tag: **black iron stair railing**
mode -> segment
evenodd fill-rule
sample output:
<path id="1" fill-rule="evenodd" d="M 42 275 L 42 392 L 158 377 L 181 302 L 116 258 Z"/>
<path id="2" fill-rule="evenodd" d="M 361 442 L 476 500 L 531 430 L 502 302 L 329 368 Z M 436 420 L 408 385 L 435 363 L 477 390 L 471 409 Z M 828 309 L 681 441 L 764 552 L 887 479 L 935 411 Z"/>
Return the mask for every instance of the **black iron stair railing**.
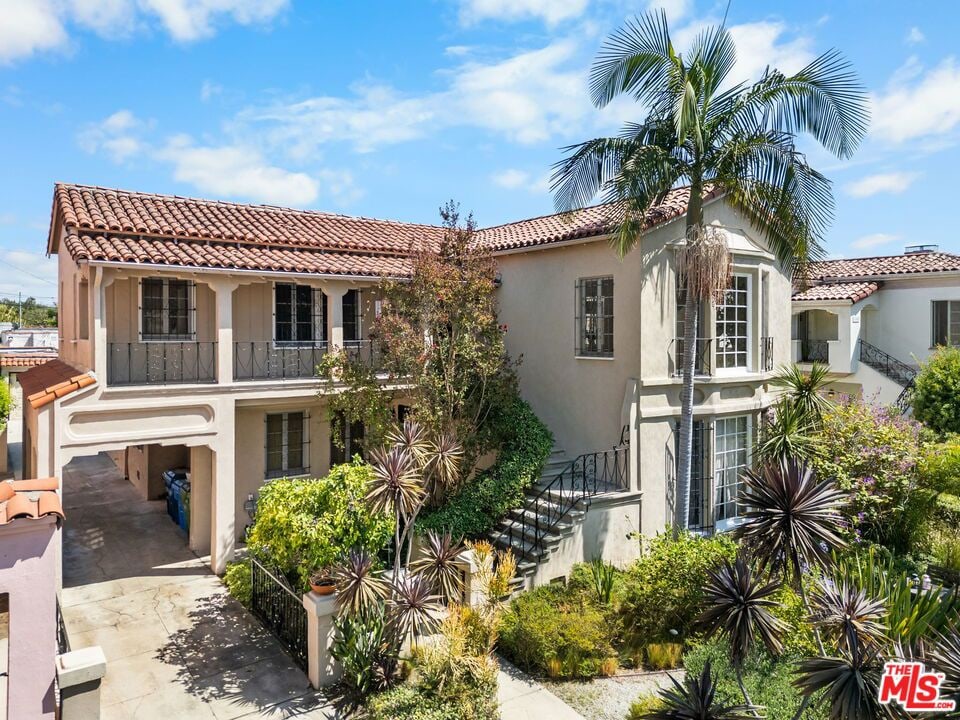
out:
<path id="1" fill-rule="evenodd" d="M 905 388 L 911 385 L 915 379 L 918 371 L 912 367 L 892 356 L 868 342 L 861 339 L 859 343 L 859 356 L 861 361 Z"/>
<path id="2" fill-rule="evenodd" d="M 515 553 L 536 559 L 542 555 L 545 549 L 545 540 L 578 504 L 600 493 L 628 489 L 628 445 L 624 443 L 609 450 L 582 454 L 576 458 L 524 505 L 519 517 L 515 518 L 501 536 Z"/>

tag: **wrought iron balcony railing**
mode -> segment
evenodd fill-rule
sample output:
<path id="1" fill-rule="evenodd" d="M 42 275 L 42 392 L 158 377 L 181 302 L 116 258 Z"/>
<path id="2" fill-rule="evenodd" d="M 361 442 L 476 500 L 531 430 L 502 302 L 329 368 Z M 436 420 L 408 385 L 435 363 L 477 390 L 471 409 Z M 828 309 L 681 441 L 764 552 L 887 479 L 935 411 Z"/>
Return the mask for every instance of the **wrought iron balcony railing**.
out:
<path id="1" fill-rule="evenodd" d="M 306 379 L 317 377 L 317 368 L 330 349 L 327 343 L 298 344 L 294 343 L 280 343 L 272 341 L 239 341 L 234 343 L 234 378 L 238 381 L 265 380 Z M 368 340 L 361 341 L 346 341 L 342 350 L 354 362 L 361 362 L 375 368 L 379 366 L 380 354 L 378 346 Z"/>
<path id="2" fill-rule="evenodd" d="M 215 383 L 217 379 L 216 367 L 217 361 L 217 342 L 176 341 L 157 341 L 153 342 L 140 342 L 108 343 L 108 385 L 116 386 L 133 385 L 156 385 L 202 383 Z"/>
<path id="3" fill-rule="evenodd" d="M 773 337 L 767 336 L 761 337 L 761 359 L 760 368 L 761 372 L 771 372 L 774 368 L 774 346 Z"/>
<path id="4" fill-rule="evenodd" d="M 699 376 L 711 376 L 712 344 L 712 338 L 698 338 L 696 342 L 696 353 L 694 369 L 695 374 Z M 684 360 L 684 338 L 675 338 L 671 343 L 671 371 L 673 376 L 678 377 L 682 376 Z"/>
<path id="5" fill-rule="evenodd" d="M 800 343 L 800 362 L 815 362 L 829 364 L 829 342 L 825 340 L 802 340 Z"/>

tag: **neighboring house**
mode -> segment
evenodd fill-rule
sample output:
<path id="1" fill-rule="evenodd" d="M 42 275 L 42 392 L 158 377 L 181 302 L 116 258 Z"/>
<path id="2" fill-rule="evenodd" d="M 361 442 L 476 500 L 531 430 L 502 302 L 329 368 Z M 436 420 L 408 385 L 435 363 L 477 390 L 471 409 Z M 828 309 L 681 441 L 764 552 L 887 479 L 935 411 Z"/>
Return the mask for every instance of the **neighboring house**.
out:
<path id="1" fill-rule="evenodd" d="M 313 370 L 328 348 L 339 347 L 376 366 L 378 354 L 366 335 L 378 309 L 377 285 L 382 277 L 407 277 L 411 246 L 435 247 L 444 233 L 441 227 L 57 184 L 47 252 L 59 255 L 61 359 L 23 373 L 26 475 L 57 475 L 73 457 L 112 452 L 146 498 L 163 492 L 155 476 L 161 465 L 185 465 L 191 473 L 189 544 L 221 572 L 249 520 L 244 504 L 268 479 L 285 475 L 321 474 L 355 450 L 362 427 L 345 427 L 346 454 L 332 443 L 322 387 Z M 552 430 L 566 456 L 555 455 L 550 468 L 561 469 L 581 454 L 628 442 L 630 505 L 621 509 L 616 529 L 596 527 L 626 546 L 626 531 L 657 532 L 673 519 L 675 450 L 680 391 L 675 250 L 683 243 L 686 189 L 672 191 L 649 215 L 649 232 L 622 262 L 608 245 L 609 208 L 591 208 L 568 216 L 548 216 L 478 231 L 477 238 L 498 257 L 502 282 L 498 297 L 510 354 L 521 357 L 521 391 Z M 739 512 L 735 500 L 739 472 L 749 463 L 759 414 L 773 402 L 767 385 L 774 367 L 789 362 L 789 278 L 745 219 L 712 195 L 705 208 L 706 221 L 724 230 L 734 257 L 734 274 L 724 303 L 704 310 L 697 351 L 696 453 L 692 524 L 705 529 L 729 527 Z"/>
<path id="2" fill-rule="evenodd" d="M 920 363 L 939 345 L 960 345 L 960 256 L 939 252 L 936 246 L 914 246 L 901 255 L 812 262 L 806 289 L 798 288 L 792 299 L 792 360 L 807 368 L 815 361 L 828 364 L 834 391 L 849 394 L 861 393 L 868 401 L 883 404 L 905 403 L 905 391 L 912 382 Z"/>
<path id="3" fill-rule="evenodd" d="M 59 333 L 57 328 L 36 327 L 38 328 L 24 328 L 3 330 L 0 334 L 0 346 L 7 348 L 47 348 L 55 351 L 58 347 Z"/>

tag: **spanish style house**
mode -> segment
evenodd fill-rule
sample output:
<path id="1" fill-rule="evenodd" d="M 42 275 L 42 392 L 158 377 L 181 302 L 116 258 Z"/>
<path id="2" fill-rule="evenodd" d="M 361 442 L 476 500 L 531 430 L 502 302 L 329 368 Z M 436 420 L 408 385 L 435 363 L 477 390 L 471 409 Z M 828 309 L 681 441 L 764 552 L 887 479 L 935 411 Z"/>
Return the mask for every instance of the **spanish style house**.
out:
<path id="1" fill-rule="evenodd" d="M 909 388 L 921 362 L 939 345 L 960 345 L 960 256 L 941 252 L 934 246 L 914 246 L 901 255 L 824 261 L 811 264 L 806 287 L 797 289 L 792 298 L 792 360 L 805 368 L 818 361 L 829 366 L 834 391 L 848 394 L 862 394 L 869 401 L 879 404 L 905 404 Z"/>
<path id="2" fill-rule="evenodd" d="M 60 360 L 23 373 L 25 476 L 57 476 L 72 458 L 108 452 L 146 499 L 163 495 L 162 471 L 188 467 L 191 485 L 189 544 L 221 573 L 249 523 L 249 501 L 271 477 L 322 474 L 357 448 L 363 427 L 345 427 L 342 450 L 331 439 L 324 394 L 337 390 L 315 378 L 315 366 L 330 348 L 339 348 L 376 367 L 379 357 L 368 331 L 378 311 L 378 285 L 383 277 L 402 278 L 409 274 L 411 249 L 436 246 L 444 231 L 441 227 L 70 185 L 56 185 L 47 251 L 59 259 Z M 647 230 L 635 250 L 621 260 L 608 245 L 613 210 L 604 206 L 481 229 L 475 238 L 497 256 L 501 278 L 499 301 L 510 354 L 521 358 L 521 392 L 555 434 L 557 448 L 544 472 L 547 480 L 588 454 L 618 446 L 625 454 L 622 484 L 593 498 L 576 540 L 557 538 L 555 556 L 582 560 L 598 552 L 616 559 L 630 532 L 652 534 L 673 521 L 675 448 L 680 406 L 681 296 L 675 272 L 675 250 L 683 244 L 686 188 L 672 191 L 648 215 Z M 790 361 L 790 273 L 772 257 L 759 234 L 721 197 L 709 196 L 705 208 L 706 221 L 725 233 L 733 259 L 734 275 L 722 302 L 703 310 L 696 352 L 696 462 L 690 525 L 707 530 L 729 527 L 741 512 L 735 500 L 739 473 L 749 462 L 760 413 L 773 402 L 769 381 L 775 368 Z M 603 515 L 601 495 L 614 497 Z"/>

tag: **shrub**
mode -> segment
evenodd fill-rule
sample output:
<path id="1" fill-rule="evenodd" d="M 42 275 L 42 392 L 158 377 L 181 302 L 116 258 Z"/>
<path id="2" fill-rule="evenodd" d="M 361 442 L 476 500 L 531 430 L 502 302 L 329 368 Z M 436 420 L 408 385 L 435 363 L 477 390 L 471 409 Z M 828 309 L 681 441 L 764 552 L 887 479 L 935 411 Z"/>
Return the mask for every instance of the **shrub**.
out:
<path id="1" fill-rule="evenodd" d="M 783 583 L 771 598 L 776 604 L 769 608 L 771 614 L 785 623 L 788 629 L 781 638 L 784 646 L 784 655 L 809 656 L 816 655 L 818 650 L 813 627 L 809 621 L 809 617 L 799 593 L 789 585 Z M 809 595 L 812 590 L 813 581 L 812 577 L 808 576 L 803 579 Z"/>
<path id="2" fill-rule="evenodd" d="M 955 532 L 946 527 L 937 527 L 931 533 L 931 542 L 930 553 L 934 561 L 938 565 L 945 576 L 944 579 L 954 584 L 960 577 L 960 539 Z"/>
<path id="3" fill-rule="evenodd" d="M 629 645 L 640 646 L 659 641 L 676 641 L 687 636 L 694 620 L 699 613 L 704 597 L 702 589 L 707 570 L 716 566 L 723 560 L 732 560 L 736 554 L 736 544 L 727 534 L 706 538 L 684 533 L 676 536 L 669 530 L 653 539 L 641 558 L 624 573 L 620 614 Z"/>
<path id="4" fill-rule="evenodd" d="M 366 707 L 365 720 L 453 720 L 499 720 L 500 715 L 495 696 L 497 690 L 495 685 L 492 695 L 486 692 L 476 691 L 453 699 L 438 699 L 429 695 L 419 686 L 406 683 L 371 698 Z"/>
<path id="5" fill-rule="evenodd" d="M 603 660 L 613 655 L 610 626 L 603 614 L 581 596 L 560 585 L 551 585 L 537 588 L 516 598 L 504 614 L 501 631 L 499 648 L 510 660 L 523 669 L 553 677 L 593 677 L 600 673 Z"/>
<path id="6" fill-rule="evenodd" d="M 553 439 L 549 430 L 525 401 L 517 397 L 514 402 L 502 409 L 496 421 L 502 430 L 503 442 L 496 462 L 491 468 L 477 474 L 450 497 L 443 506 L 425 515 L 417 524 L 418 531 L 423 532 L 427 530 L 448 531 L 455 537 L 480 537 L 494 526 L 511 509 L 522 505 L 525 491 L 537 480 L 552 447 Z"/>
<path id="7" fill-rule="evenodd" d="M 926 362 L 922 364 L 914 383 L 912 402 L 914 416 L 937 433 L 960 433 L 960 348 L 952 347 L 941 347 L 936 350 Z"/>
<path id="8" fill-rule="evenodd" d="M 664 709 L 664 703 L 658 694 L 653 693 L 639 696 L 631 705 L 625 720 L 644 720 L 648 713 L 659 711 Z"/>
<path id="9" fill-rule="evenodd" d="M 764 707 L 764 717 L 768 720 L 792 720 L 802 701 L 801 693 L 793 686 L 796 657 L 784 656 L 779 660 L 772 658 L 764 652 L 757 652 L 745 661 L 743 671 L 744 685 L 754 704 Z M 684 655 L 684 666 L 688 675 L 701 673 L 708 661 L 717 677 L 717 702 L 722 705 L 735 705 L 743 703 L 743 697 L 737 683 L 735 672 L 730 662 L 728 645 L 723 639 L 694 644 Z M 826 720 L 829 708 L 817 702 L 811 704 L 802 716 L 804 720 Z"/>
<path id="10" fill-rule="evenodd" d="M 662 670 L 673 669 L 679 666 L 682 656 L 683 646 L 678 643 L 651 643 L 646 646 L 646 653 L 647 665 L 650 669 L 657 670 Z"/>
<path id="11" fill-rule="evenodd" d="M 252 580 L 250 563 L 246 560 L 227 563 L 224 580 L 229 593 L 243 605 L 249 608 L 251 604 L 252 588 Z"/>
<path id="12" fill-rule="evenodd" d="M 846 515 L 853 533 L 865 539 L 880 543 L 897 552 L 907 552 L 921 537 L 931 497 L 928 493 L 918 492 L 918 463 L 921 457 L 920 428 L 918 423 L 899 414 L 896 409 L 872 407 L 858 397 L 843 399 L 823 415 L 823 428 L 817 437 L 819 452 L 812 464 L 819 477 L 834 479 L 840 489 L 851 493 Z"/>
<path id="13" fill-rule="evenodd" d="M 357 459 L 351 464 L 335 466 L 326 477 L 319 479 L 280 479 L 269 482 L 261 489 L 254 523 L 247 540 L 251 552 L 277 567 L 305 591 L 309 585 L 309 575 L 316 569 L 329 566 L 343 553 L 353 547 L 361 547 L 375 554 L 386 545 L 393 533 L 393 522 L 388 516 L 371 512 L 364 498 L 371 471 L 369 467 Z"/>
<path id="14" fill-rule="evenodd" d="M 11 393 L 9 384 L 6 379 L 0 378 L 0 432 L 5 427 L 8 419 L 13 408 L 13 399 Z"/>

